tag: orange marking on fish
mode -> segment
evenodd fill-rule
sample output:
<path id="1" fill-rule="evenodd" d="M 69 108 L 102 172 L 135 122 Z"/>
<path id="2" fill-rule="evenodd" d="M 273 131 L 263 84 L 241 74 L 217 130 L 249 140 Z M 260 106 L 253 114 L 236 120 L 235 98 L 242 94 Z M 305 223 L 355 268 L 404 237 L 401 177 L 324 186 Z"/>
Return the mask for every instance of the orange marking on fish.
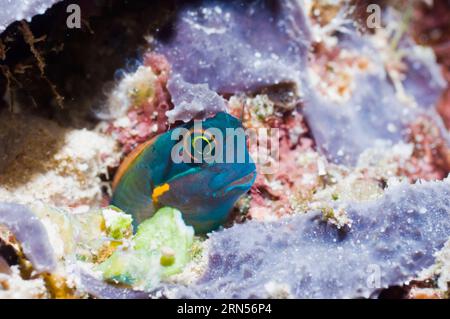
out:
<path id="1" fill-rule="evenodd" d="M 164 184 L 155 188 L 152 193 L 152 199 L 154 203 L 156 203 L 158 202 L 158 198 L 166 192 L 170 190 L 170 185 L 167 183 Z"/>

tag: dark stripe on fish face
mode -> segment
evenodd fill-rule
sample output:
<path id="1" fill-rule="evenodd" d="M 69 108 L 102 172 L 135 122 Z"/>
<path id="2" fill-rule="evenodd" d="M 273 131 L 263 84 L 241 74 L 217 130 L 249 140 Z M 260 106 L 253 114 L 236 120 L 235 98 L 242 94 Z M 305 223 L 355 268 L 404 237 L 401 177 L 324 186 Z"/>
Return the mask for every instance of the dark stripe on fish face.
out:
<path id="1" fill-rule="evenodd" d="M 240 190 L 239 191 L 245 192 L 249 190 L 253 184 L 256 178 L 256 171 L 254 171 L 249 174 L 244 176 L 225 186 L 219 190 L 214 193 L 214 197 L 219 197 L 226 196 L 228 192 Z"/>

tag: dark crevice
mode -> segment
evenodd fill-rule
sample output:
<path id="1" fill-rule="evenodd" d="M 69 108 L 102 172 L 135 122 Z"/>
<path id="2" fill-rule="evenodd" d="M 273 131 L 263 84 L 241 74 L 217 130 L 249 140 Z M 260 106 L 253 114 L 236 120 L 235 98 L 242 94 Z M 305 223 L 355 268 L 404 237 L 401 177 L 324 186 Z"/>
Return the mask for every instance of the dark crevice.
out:
<path id="1" fill-rule="evenodd" d="M 55 120 L 64 125 L 85 126 L 96 122 L 95 110 L 102 106 L 107 92 L 112 88 L 116 80 L 115 76 L 117 69 L 126 69 L 128 64 L 135 65 L 149 45 L 146 36 L 157 31 L 159 26 L 163 24 L 173 11 L 173 1 L 160 1 L 156 2 L 143 0 L 127 1 L 123 0 L 71 1 L 57 3 L 43 15 L 35 16 L 29 24 L 20 21 L 12 24 L 0 37 L 3 52 L 0 56 L 0 96 L 6 97 L 0 101 L 0 107 L 7 107 L 13 110 L 21 109 Z M 66 9 L 70 3 L 80 4 L 82 16 L 82 29 L 69 29 L 66 25 L 67 16 Z M 30 35 L 32 37 L 33 49 L 30 44 Z M 28 28 L 30 34 L 23 34 Z"/>

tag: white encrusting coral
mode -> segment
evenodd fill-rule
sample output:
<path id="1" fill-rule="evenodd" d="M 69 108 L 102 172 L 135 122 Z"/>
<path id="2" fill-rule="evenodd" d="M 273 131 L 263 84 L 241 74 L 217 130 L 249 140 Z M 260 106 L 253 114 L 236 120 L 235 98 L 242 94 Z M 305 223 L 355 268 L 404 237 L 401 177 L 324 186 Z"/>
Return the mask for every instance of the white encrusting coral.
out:
<path id="1" fill-rule="evenodd" d="M 15 115 L 7 112 L 0 113 L 0 124 L 2 128 L 0 135 L 0 144 L 2 148 L 2 156 L 0 160 L 0 201 L 13 201 L 26 204 L 38 201 L 42 201 L 48 204 L 63 207 L 98 206 L 103 198 L 100 174 L 107 174 L 107 167 L 117 165 L 120 156 L 117 150 L 117 145 L 113 138 L 87 129 L 71 129 L 62 127 L 52 121 L 30 115 Z"/>

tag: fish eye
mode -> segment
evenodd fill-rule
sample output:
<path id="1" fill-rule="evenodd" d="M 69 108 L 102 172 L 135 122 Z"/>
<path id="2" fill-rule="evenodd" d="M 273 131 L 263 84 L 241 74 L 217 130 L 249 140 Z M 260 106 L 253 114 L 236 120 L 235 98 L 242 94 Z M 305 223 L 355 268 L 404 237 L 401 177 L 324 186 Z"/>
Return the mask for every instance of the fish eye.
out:
<path id="1" fill-rule="evenodd" d="M 203 164 L 205 159 L 213 157 L 215 155 L 216 141 L 215 136 L 204 130 L 191 130 L 185 138 L 184 140 L 185 142 L 183 149 L 187 154 L 194 164 Z"/>
<path id="2" fill-rule="evenodd" d="M 211 155 L 211 154 L 214 150 L 214 138 L 209 138 L 204 135 L 198 135 L 193 138 L 191 143 L 193 148 L 194 152 L 201 152 L 205 155 Z"/>

